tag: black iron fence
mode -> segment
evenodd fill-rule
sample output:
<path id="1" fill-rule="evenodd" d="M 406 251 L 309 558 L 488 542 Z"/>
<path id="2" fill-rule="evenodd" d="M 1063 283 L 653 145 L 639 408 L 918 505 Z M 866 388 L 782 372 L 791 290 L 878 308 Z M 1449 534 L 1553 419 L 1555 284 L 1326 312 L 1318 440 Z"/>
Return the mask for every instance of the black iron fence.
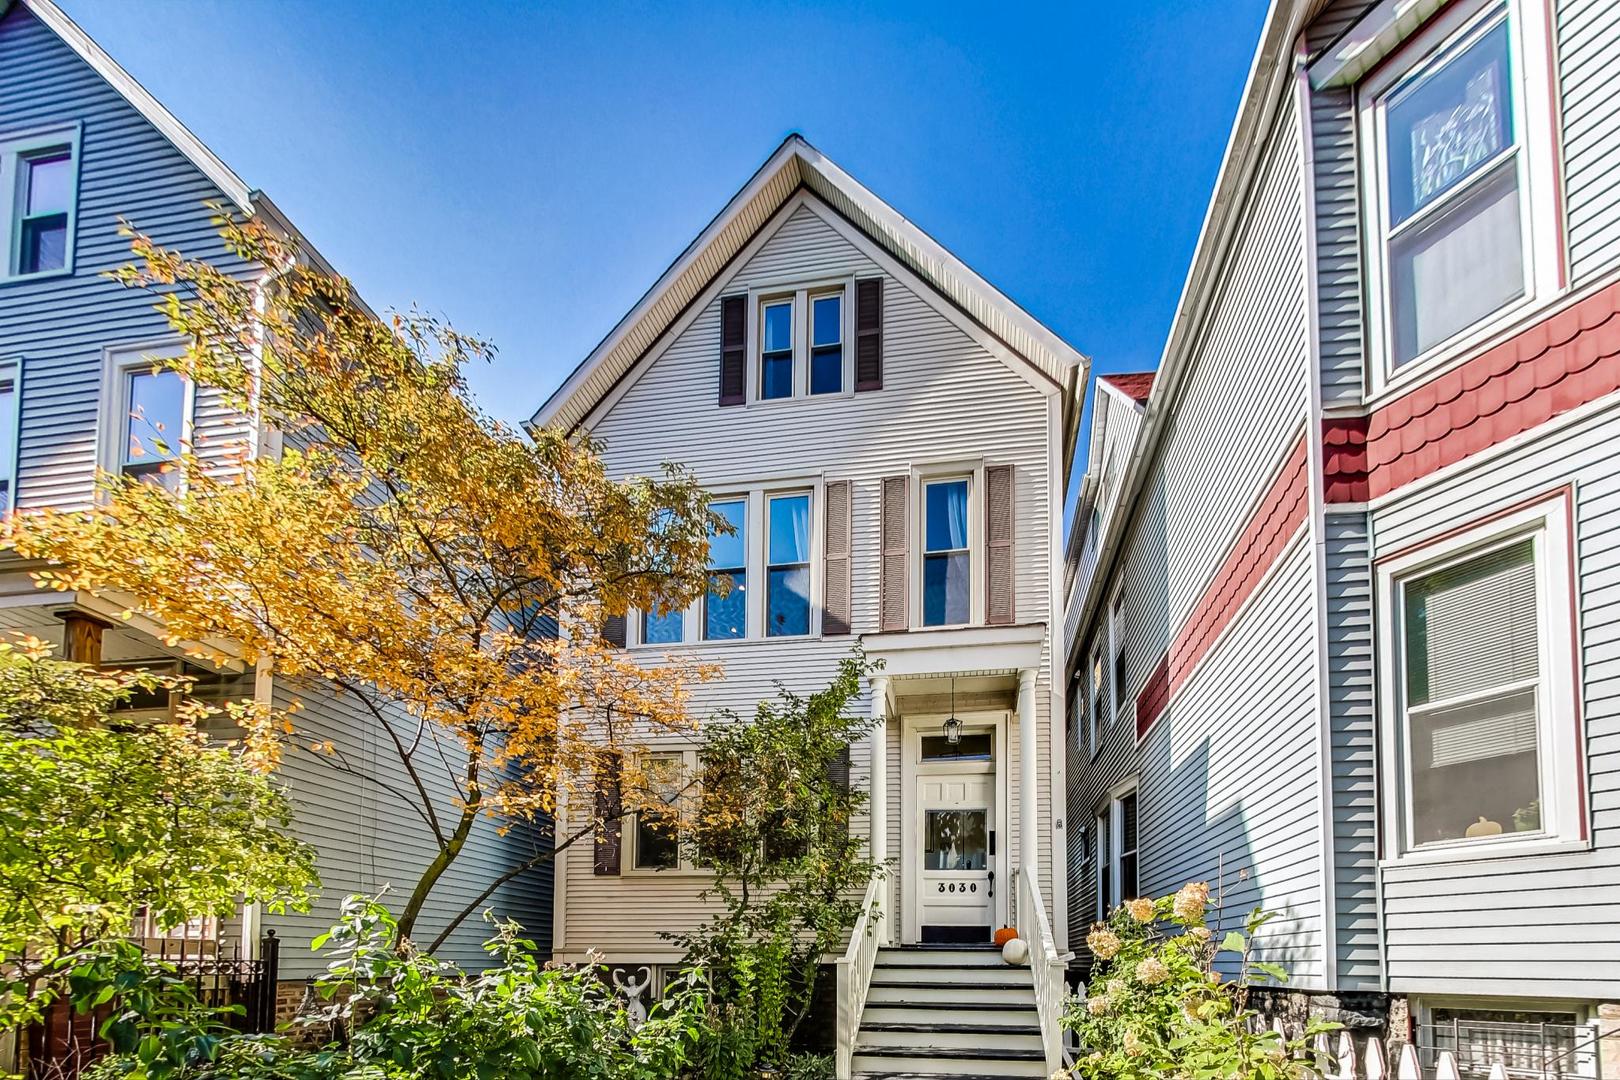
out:
<path id="1" fill-rule="evenodd" d="M 256 955 L 246 954 L 240 941 L 226 944 L 208 940 L 149 939 L 142 944 L 149 954 L 170 965 L 192 986 L 201 1002 L 216 1007 L 236 1006 L 240 1009 L 226 1018 L 231 1025 L 246 1033 L 270 1032 L 275 1026 L 280 941 L 272 929 L 261 938 Z M 107 1052 L 107 1045 L 97 1031 L 116 1006 L 116 1000 L 87 1013 L 77 1013 L 68 1001 L 54 1001 L 42 1019 L 27 1030 L 20 1041 L 25 1048 L 29 1080 L 75 1080 L 82 1070 Z"/>

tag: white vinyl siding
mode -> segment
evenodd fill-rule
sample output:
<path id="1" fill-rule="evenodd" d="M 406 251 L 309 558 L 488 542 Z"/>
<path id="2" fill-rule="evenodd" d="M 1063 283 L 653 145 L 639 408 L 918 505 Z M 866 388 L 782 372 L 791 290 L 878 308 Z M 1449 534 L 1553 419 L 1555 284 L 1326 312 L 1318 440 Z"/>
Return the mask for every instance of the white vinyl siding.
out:
<path id="1" fill-rule="evenodd" d="M 825 481 L 851 480 L 851 565 L 852 629 L 857 636 L 878 627 L 879 489 L 882 478 L 923 468 L 941 456 L 1015 465 L 1017 610 L 1020 623 L 1050 620 L 1049 552 L 1055 501 L 1046 481 L 1050 450 L 1046 395 L 953 322 L 913 277 L 889 274 L 826 206 L 797 200 L 783 209 L 758 246 L 684 328 L 591 417 L 590 434 L 606 442 L 605 459 L 612 476 L 653 475 L 666 460 L 680 460 L 717 492 L 816 475 Z M 717 407 L 713 395 L 720 321 L 718 296 L 780 283 L 848 280 L 883 275 L 884 386 L 882 392 L 817 395 L 757 408 Z M 692 925 L 713 909 L 698 898 L 702 881 L 661 876 L 623 880 L 592 875 L 590 851 L 572 853 L 566 876 L 565 947 L 569 956 L 594 946 L 617 956 L 659 960 L 677 953 L 657 932 Z M 848 638 L 769 639 L 760 635 L 741 642 L 689 641 L 682 652 L 724 665 L 724 678 L 694 690 L 694 710 L 701 716 L 726 707 L 747 715 L 781 683 L 801 694 L 824 686 L 852 644 Z M 1051 676 L 1044 660 L 1036 691 L 1042 769 L 1041 820 L 1051 821 L 1045 764 L 1051 752 Z M 889 851 L 902 852 L 899 725 L 889 725 Z M 1040 838 L 1044 888 L 1051 888 L 1051 833 L 1043 828 Z M 869 751 L 857 746 L 852 755 L 852 783 L 864 784 Z M 1018 776 L 1016 725 L 1009 735 L 1008 776 Z M 1016 826 L 997 841 L 1017 850 Z M 899 874 L 892 878 L 898 904 Z"/>
<path id="2" fill-rule="evenodd" d="M 1591 281 L 1620 263 L 1620 66 L 1614 59 L 1620 52 L 1620 10 L 1609 0 L 1559 0 L 1556 6 L 1558 59 L 1557 79 L 1562 103 L 1564 169 L 1563 176 L 1571 278 L 1577 284 Z"/>

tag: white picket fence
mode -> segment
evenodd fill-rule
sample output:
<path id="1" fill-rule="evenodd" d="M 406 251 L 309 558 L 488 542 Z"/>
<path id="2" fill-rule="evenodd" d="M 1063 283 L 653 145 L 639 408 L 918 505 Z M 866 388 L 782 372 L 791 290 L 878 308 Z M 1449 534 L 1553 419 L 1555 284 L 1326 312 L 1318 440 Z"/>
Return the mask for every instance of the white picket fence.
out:
<path id="1" fill-rule="evenodd" d="M 1416 1048 L 1410 1043 L 1403 1044 L 1392 1066 L 1381 1041 L 1375 1038 L 1366 1040 L 1359 1049 L 1347 1032 L 1341 1032 L 1336 1047 L 1328 1034 L 1318 1035 L 1313 1048 L 1317 1075 L 1324 1080 L 1453 1080 L 1463 1080 L 1457 1061 L 1450 1051 L 1440 1052 L 1433 1070 L 1425 1071 L 1421 1066 Z M 1499 1062 L 1493 1064 L 1488 1074 L 1489 1080 L 1510 1080 L 1506 1065 Z"/>

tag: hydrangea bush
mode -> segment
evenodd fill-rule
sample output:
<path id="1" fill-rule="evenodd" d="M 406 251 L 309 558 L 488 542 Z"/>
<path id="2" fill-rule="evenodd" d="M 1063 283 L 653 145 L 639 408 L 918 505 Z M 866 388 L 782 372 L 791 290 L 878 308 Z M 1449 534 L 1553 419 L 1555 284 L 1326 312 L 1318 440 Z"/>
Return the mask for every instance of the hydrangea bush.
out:
<path id="1" fill-rule="evenodd" d="M 1287 975 L 1279 966 L 1252 957 L 1254 935 L 1270 917 L 1258 908 L 1246 919 L 1244 930 L 1229 930 L 1218 941 L 1206 921 L 1210 898 L 1209 886 L 1199 881 L 1157 900 L 1142 898 L 1128 900 L 1090 930 L 1086 944 L 1097 960 L 1084 997 L 1072 999 L 1064 1024 L 1079 1035 L 1081 1050 L 1072 1075 L 1089 1080 L 1139 1080 L 1242 1077 L 1251 1080 L 1291 1080 L 1309 1075 L 1301 1056 L 1314 1036 L 1337 1026 L 1314 1020 L 1297 1040 L 1288 1041 L 1275 1031 L 1263 1030 L 1248 1002 L 1249 988 L 1258 983 L 1283 982 Z M 1236 977 L 1225 979 L 1215 963 L 1225 953 L 1236 964 Z"/>

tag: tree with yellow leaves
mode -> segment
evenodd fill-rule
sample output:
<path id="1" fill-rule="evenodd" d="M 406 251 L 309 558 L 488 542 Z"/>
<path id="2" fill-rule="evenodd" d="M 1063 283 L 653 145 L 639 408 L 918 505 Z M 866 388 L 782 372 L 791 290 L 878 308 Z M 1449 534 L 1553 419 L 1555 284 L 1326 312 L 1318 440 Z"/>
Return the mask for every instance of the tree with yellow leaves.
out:
<path id="1" fill-rule="evenodd" d="M 554 820 L 559 804 L 602 807 L 537 858 L 511 868 L 509 879 L 627 814 L 664 811 L 668 793 L 635 772 L 639 739 L 691 728 L 687 689 L 710 672 L 683 662 L 644 668 L 601 639 L 599 627 L 628 610 L 683 606 L 706 588 L 707 535 L 721 523 L 693 479 L 672 465 L 662 477 L 610 480 L 593 443 L 546 430 L 530 440 L 482 413 L 471 400 L 462 369 L 493 354 L 488 346 L 418 312 L 378 320 L 359 302 L 347 281 L 310 269 L 290 245 L 257 223 L 224 219 L 221 231 L 237 255 L 269 271 L 256 282 L 186 258 L 130 230 L 136 260 L 117 275 L 126 286 L 149 289 L 188 349 L 153 363 L 220 392 L 225 403 L 262 427 L 258 447 L 158 447 L 169 462 L 141 477 L 104 477 L 94 509 L 17 514 L 3 540 L 25 557 L 50 561 L 36 579 L 45 587 L 102 595 L 159 620 L 172 642 L 219 642 L 297 686 L 334 688 L 359 703 L 409 781 L 386 788 L 432 835 L 437 853 L 413 884 L 398 919 L 400 937 L 409 937 L 429 895 L 461 853 L 480 815 L 503 825 Z M 338 747 L 299 737 L 297 708 L 278 713 L 261 702 L 247 726 L 251 753 L 267 768 L 287 749 L 318 754 L 335 770 L 358 771 Z M 590 796 L 593 777 L 616 772 L 618 797 L 611 805 Z M 457 793 L 452 806 L 430 795 L 441 778 Z"/>

